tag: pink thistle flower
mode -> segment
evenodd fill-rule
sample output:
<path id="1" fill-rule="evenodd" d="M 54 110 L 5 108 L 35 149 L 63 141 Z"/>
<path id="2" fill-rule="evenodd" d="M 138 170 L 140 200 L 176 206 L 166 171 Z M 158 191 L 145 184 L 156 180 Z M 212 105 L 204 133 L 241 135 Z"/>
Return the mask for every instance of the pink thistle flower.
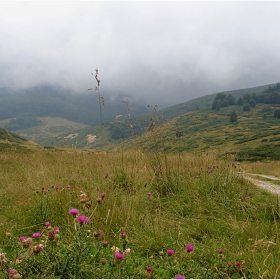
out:
<path id="1" fill-rule="evenodd" d="M 47 227 L 51 227 L 51 223 L 49 222 L 45 222 L 45 226 Z"/>
<path id="2" fill-rule="evenodd" d="M 55 239 L 57 234 L 55 230 L 54 229 L 50 229 L 52 230 L 49 230 L 47 234 L 50 240 L 51 240 Z"/>
<path id="3" fill-rule="evenodd" d="M 59 232 L 59 227 L 57 226 L 55 226 L 54 229 L 56 232 Z"/>
<path id="4" fill-rule="evenodd" d="M 126 237 L 126 233 L 124 232 L 123 231 L 121 235 L 122 239 L 125 239 Z"/>
<path id="5" fill-rule="evenodd" d="M 223 254 L 223 250 L 221 248 L 219 251 L 219 254 Z"/>
<path id="6" fill-rule="evenodd" d="M 20 236 L 18 239 L 18 241 L 23 242 L 21 241 L 27 240 L 27 237 L 25 236 Z"/>
<path id="7" fill-rule="evenodd" d="M 191 252 L 194 251 L 194 246 L 190 244 L 187 244 L 186 247 L 187 252 Z"/>
<path id="8" fill-rule="evenodd" d="M 55 188 L 57 191 L 60 187 L 59 186 L 55 186 Z"/>
<path id="9" fill-rule="evenodd" d="M 100 196 L 101 199 L 103 200 L 105 198 L 106 194 L 104 193 L 103 192 Z"/>
<path id="10" fill-rule="evenodd" d="M 68 190 L 71 188 L 69 184 L 67 187 Z"/>
<path id="11" fill-rule="evenodd" d="M 168 256 L 172 256 L 174 254 L 174 250 L 170 249 L 168 249 L 167 252 Z"/>
<path id="12" fill-rule="evenodd" d="M 41 237 L 41 235 L 38 231 L 37 233 L 33 233 L 32 237 L 37 239 Z"/>
<path id="13" fill-rule="evenodd" d="M 120 252 L 116 252 L 115 255 L 115 259 L 120 261 L 124 259 L 124 255 Z"/>
<path id="14" fill-rule="evenodd" d="M 145 270 L 149 273 L 153 271 L 153 267 L 149 267 Z"/>
<path id="15" fill-rule="evenodd" d="M 75 208 L 70 208 L 69 210 L 69 214 L 70 214 L 74 216 L 78 214 L 79 212 L 79 210 Z"/>
<path id="16" fill-rule="evenodd" d="M 106 174 L 108 173 L 104 174 L 104 178 L 107 179 L 108 178 L 108 174 Z"/>
<path id="17" fill-rule="evenodd" d="M 177 275 L 176 274 L 175 279 L 184 279 L 186 278 L 182 275 Z"/>
<path id="18" fill-rule="evenodd" d="M 148 194 L 148 197 L 151 197 L 151 192 L 148 192 L 147 196 Z"/>
<path id="19" fill-rule="evenodd" d="M 21 277 L 21 275 L 17 272 L 18 271 L 12 268 L 9 268 L 9 278 L 14 279 L 20 279 Z"/>
<path id="20" fill-rule="evenodd" d="M 103 243 L 103 247 L 107 247 L 109 243 L 108 241 L 104 241 Z"/>
<path id="21" fill-rule="evenodd" d="M 28 238 L 22 241 L 23 245 L 23 247 L 27 248 L 32 246 L 33 245 L 33 241 L 32 238 Z"/>
<path id="22" fill-rule="evenodd" d="M 106 258 L 101 258 L 101 262 L 103 265 L 106 264 L 107 260 L 106 262 Z"/>
<path id="23" fill-rule="evenodd" d="M 235 265 L 238 269 L 241 265 L 241 263 L 237 261 L 235 264 Z"/>
<path id="24" fill-rule="evenodd" d="M 77 217 L 77 221 L 81 224 L 85 224 L 83 223 L 88 224 L 90 223 L 90 222 L 89 218 L 84 216 L 85 215 L 81 215 Z"/>
<path id="25" fill-rule="evenodd" d="M 43 250 L 44 246 L 41 244 L 34 246 L 33 249 L 34 254 L 35 253 L 39 253 Z"/>

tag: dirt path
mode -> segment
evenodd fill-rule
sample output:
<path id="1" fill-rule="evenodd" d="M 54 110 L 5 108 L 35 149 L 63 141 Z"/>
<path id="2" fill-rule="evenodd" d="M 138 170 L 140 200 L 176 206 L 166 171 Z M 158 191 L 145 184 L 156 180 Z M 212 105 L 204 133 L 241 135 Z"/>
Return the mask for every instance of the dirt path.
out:
<path id="1" fill-rule="evenodd" d="M 274 194 L 280 195 L 280 185 L 274 184 L 270 182 L 255 178 L 256 176 L 261 177 L 272 180 L 276 181 L 280 181 L 280 178 L 274 176 L 258 174 L 254 174 L 246 173 L 248 174 L 243 174 L 244 178 L 257 186 L 262 188 Z"/>

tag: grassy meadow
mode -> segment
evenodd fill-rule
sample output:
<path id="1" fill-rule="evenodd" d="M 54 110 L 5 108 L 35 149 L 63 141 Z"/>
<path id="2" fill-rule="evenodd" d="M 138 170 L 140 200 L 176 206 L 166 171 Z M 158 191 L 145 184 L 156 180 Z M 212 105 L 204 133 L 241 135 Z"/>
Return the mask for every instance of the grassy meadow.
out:
<path id="1" fill-rule="evenodd" d="M 280 278 L 279 229 L 279 205 L 278 198 L 256 187 L 242 178 L 242 170 L 255 172 L 260 167 L 234 161 L 231 157 L 220 158 L 207 152 L 166 154 L 162 151 L 146 152 L 138 151 L 111 153 L 72 149 L 20 149 L 1 149 L 0 157 L 0 278 L 172 278 Z"/>

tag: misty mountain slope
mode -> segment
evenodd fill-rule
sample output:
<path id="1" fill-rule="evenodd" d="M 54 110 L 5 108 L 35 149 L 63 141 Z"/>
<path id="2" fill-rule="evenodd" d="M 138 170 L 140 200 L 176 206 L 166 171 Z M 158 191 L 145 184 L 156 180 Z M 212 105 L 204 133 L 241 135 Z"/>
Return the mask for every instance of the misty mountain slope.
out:
<path id="1" fill-rule="evenodd" d="M 70 89 L 66 89 L 58 86 L 50 85 L 40 85 L 42 86 L 32 87 L 24 89 L 0 88 L 0 120 L 3 120 L 13 118 L 27 114 L 32 114 L 38 117 L 57 117 L 64 118 L 71 121 L 81 123 L 88 125 L 92 125 L 100 123 L 100 110 L 99 106 L 98 95 L 96 91 L 90 91 L 76 92 Z M 101 90 L 101 95 L 104 95 L 105 104 L 101 108 L 102 118 L 104 121 L 114 119 L 117 115 L 126 113 L 126 106 L 122 100 L 128 98 L 127 96 L 120 93 L 116 94 L 109 93 L 103 94 Z M 143 114 L 147 112 L 146 106 L 134 102 L 129 99 L 130 114 L 134 116 Z"/>
<path id="2" fill-rule="evenodd" d="M 218 111 L 212 109 L 208 107 L 185 113 L 161 125 L 134 139 L 126 140 L 121 144 L 113 148 L 113 150 L 120 150 L 124 148 L 128 150 L 133 149 L 139 149 L 147 151 L 157 151 L 174 152 L 183 151 L 198 152 L 211 150 L 216 152 L 220 155 L 230 154 L 235 155 L 236 159 L 245 160 L 280 159 L 280 119 L 274 117 L 273 111 L 280 109 L 280 105 L 274 106 L 266 116 L 266 118 L 263 117 L 263 105 L 258 105 L 247 112 L 243 111 L 243 107 L 234 105 L 222 108 Z M 237 115 L 237 122 L 230 122 L 230 116 L 232 111 L 235 111 Z"/>

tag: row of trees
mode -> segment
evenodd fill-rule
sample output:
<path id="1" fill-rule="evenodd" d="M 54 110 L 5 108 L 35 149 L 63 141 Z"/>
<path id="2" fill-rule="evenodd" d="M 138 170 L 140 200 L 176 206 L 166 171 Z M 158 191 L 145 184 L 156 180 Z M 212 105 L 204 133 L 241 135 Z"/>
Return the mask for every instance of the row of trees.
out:
<path id="1" fill-rule="evenodd" d="M 227 95 L 224 93 L 218 93 L 215 98 L 212 104 L 212 109 L 215 110 L 220 110 L 221 107 L 227 107 L 232 105 L 236 105 L 243 106 L 247 104 L 251 107 L 255 107 L 257 103 L 258 104 L 280 104 L 280 83 L 277 83 L 277 84 L 273 86 L 269 86 L 264 92 L 258 94 L 254 93 L 251 94 L 249 93 L 243 96 L 239 97 L 237 101 L 235 99 L 231 94 Z"/>

